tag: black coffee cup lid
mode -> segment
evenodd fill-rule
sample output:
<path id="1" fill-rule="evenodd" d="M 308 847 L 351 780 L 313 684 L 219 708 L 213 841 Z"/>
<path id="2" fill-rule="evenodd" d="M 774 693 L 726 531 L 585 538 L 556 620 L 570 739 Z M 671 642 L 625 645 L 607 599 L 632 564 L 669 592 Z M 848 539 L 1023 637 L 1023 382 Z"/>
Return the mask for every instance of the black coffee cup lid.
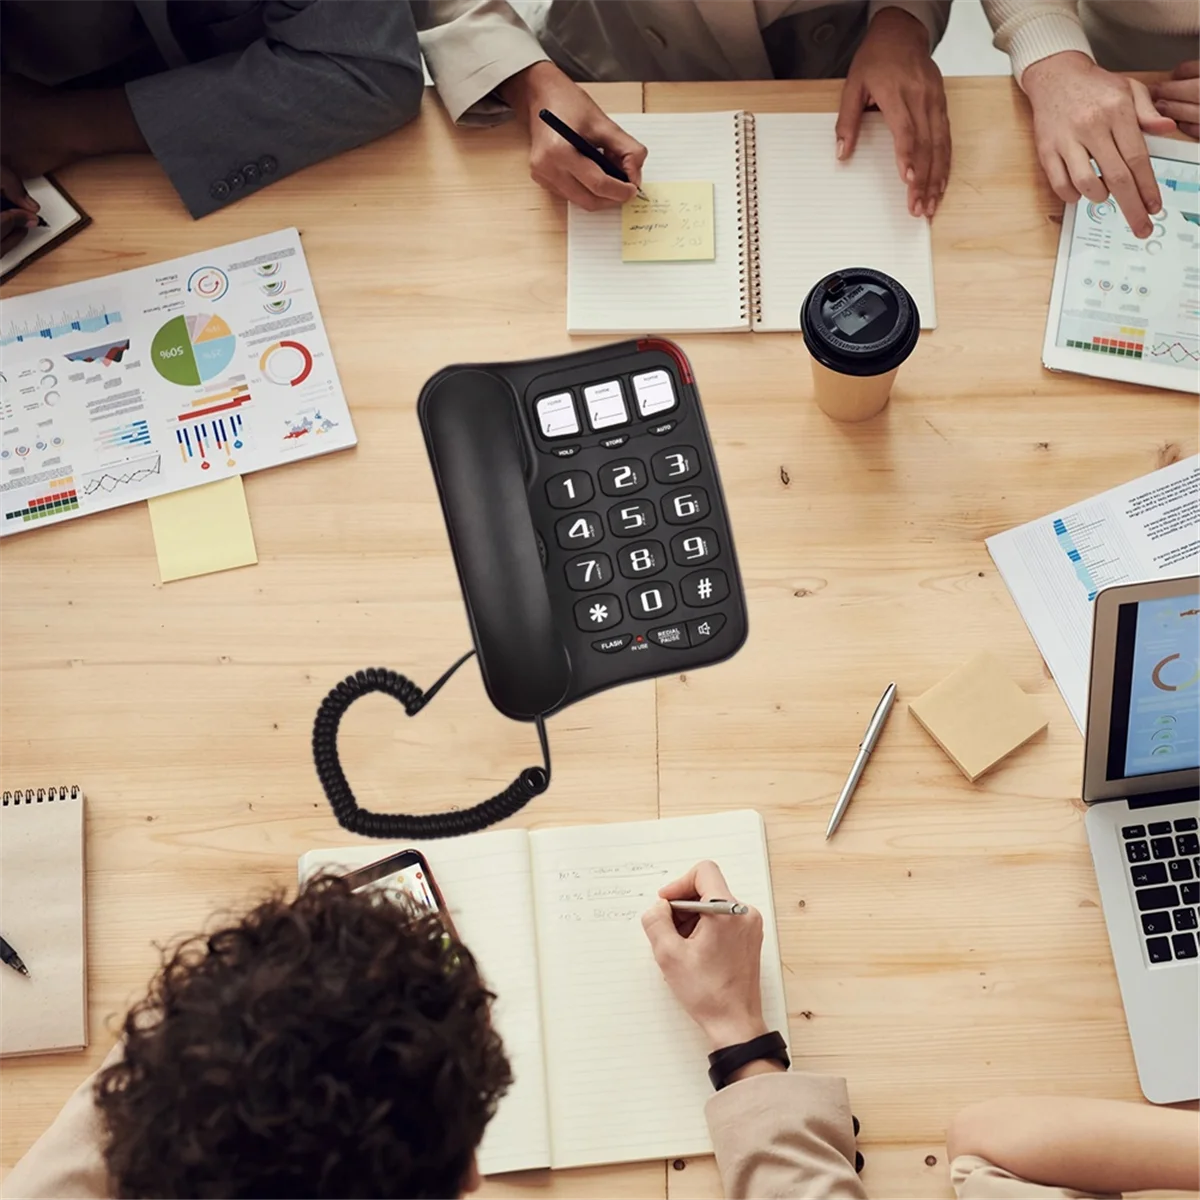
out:
<path id="1" fill-rule="evenodd" d="M 882 374 L 904 363 L 918 340 L 920 323 L 915 301 L 902 284 L 888 275 L 872 268 L 856 267 L 830 273 L 813 286 L 801 308 L 800 323 L 807 348 L 815 359 L 831 370 L 844 374 L 864 376 Z"/>

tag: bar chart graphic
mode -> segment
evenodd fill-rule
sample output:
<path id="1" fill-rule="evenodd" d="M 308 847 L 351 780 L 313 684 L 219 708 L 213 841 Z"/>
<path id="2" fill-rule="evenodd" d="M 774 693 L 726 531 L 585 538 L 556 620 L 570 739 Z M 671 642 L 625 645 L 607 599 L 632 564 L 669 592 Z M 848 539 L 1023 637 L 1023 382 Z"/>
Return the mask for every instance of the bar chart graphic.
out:
<path id="1" fill-rule="evenodd" d="M 219 456 L 224 456 L 226 466 L 236 466 L 236 451 L 244 447 L 242 415 L 236 412 L 229 415 L 200 421 L 175 430 L 182 463 L 198 466 L 201 471 L 208 471 Z"/>
<path id="2" fill-rule="evenodd" d="M 1054 533 L 1060 547 L 1071 562 L 1077 577 L 1087 593 L 1088 602 L 1093 600 L 1099 590 L 1089 567 L 1076 545 L 1075 541 L 1063 518 L 1054 518 L 1053 523 Z"/>
<path id="3" fill-rule="evenodd" d="M 96 435 L 96 445 L 102 450 L 109 450 L 132 446 L 148 446 L 152 444 L 148 422 L 144 419 L 137 419 L 132 421 L 103 430 Z"/>
<path id="4" fill-rule="evenodd" d="M 79 332 L 95 333 L 122 321 L 121 311 L 107 308 L 103 303 L 92 303 L 85 307 L 48 314 L 38 314 L 22 323 L 12 322 L 0 333 L 0 347 L 46 339 L 53 339 Z"/>
<path id="5" fill-rule="evenodd" d="M 5 520 L 10 521 L 20 520 L 25 523 L 53 517 L 78 509 L 79 504 L 73 477 L 68 476 L 48 481 L 45 493 L 29 501 L 21 507 L 5 513 Z"/>

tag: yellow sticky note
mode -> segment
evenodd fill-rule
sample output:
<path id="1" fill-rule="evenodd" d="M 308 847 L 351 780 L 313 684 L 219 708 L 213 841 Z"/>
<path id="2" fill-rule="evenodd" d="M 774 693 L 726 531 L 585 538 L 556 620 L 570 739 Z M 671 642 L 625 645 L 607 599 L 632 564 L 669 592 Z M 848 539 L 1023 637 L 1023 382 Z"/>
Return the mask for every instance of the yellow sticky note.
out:
<path id="1" fill-rule="evenodd" d="M 148 504 L 162 583 L 257 563 L 257 554 L 241 476 L 234 477 L 150 499 Z"/>
<path id="2" fill-rule="evenodd" d="M 713 186 L 711 182 L 643 182 L 641 188 L 648 199 L 634 198 L 622 207 L 622 259 L 626 262 L 712 260 L 714 256 Z"/>

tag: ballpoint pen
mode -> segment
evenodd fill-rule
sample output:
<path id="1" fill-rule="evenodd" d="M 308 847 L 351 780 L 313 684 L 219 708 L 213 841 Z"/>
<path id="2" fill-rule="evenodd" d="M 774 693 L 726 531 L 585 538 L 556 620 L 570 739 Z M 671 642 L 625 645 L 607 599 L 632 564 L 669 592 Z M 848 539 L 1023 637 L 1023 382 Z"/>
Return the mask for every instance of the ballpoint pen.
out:
<path id="1" fill-rule="evenodd" d="M 875 710 L 859 748 L 853 766 L 839 796 L 827 828 L 825 838 L 829 839 L 837 828 L 848 806 L 893 705 L 897 687 L 893 682 L 888 685 Z"/>
<path id="2" fill-rule="evenodd" d="M 14 970 L 28 978 L 30 973 L 16 951 L 4 938 L 0 935 L 0 961 L 9 966 Z"/>
<path id="3" fill-rule="evenodd" d="M 672 909 L 677 912 L 715 915 L 745 915 L 750 910 L 746 904 L 722 899 L 710 899 L 693 901 L 673 900 L 669 902 Z"/>
<path id="4" fill-rule="evenodd" d="M 622 168 L 608 159 L 604 154 L 548 109 L 541 109 L 538 114 L 540 120 L 571 145 L 575 150 L 598 166 L 606 175 L 623 183 L 632 183 L 628 175 Z M 639 186 L 636 194 L 643 200 L 648 198 Z"/>

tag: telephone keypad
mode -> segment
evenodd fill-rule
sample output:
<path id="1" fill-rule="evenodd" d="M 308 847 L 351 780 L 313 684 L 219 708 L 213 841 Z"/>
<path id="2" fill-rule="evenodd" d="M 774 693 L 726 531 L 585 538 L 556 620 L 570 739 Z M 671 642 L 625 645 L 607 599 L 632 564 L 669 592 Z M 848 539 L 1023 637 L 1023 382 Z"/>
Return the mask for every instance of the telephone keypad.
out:
<path id="1" fill-rule="evenodd" d="M 675 446 L 652 455 L 651 468 L 655 479 L 661 484 L 680 483 L 692 478 L 698 474 L 700 469 L 700 458 L 696 449 L 690 446 Z"/>
<path id="2" fill-rule="evenodd" d="M 687 524 L 705 518 L 711 510 L 707 492 L 701 487 L 688 487 L 674 490 L 663 497 L 662 504 L 664 518 L 668 523 L 676 525 Z"/>
<path id="3" fill-rule="evenodd" d="M 577 627 L 586 632 L 598 632 L 606 630 L 620 623 L 622 619 L 622 612 L 619 600 L 614 594 L 599 593 L 581 599 L 574 604 L 574 611 Z"/>
<path id="4" fill-rule="evenodd" d="M 673 561 L 682 566 L 697 566 L 712 560 L 719 553 L 719 543 L 715 531 L 709 528 L 686 529 L 672 537 L 670 544 Z"/>
<path id="5" fill-rule="evenodd" d="M 585 471 L 575 470 L 556 475 L 546 482 L 547 499 L 551 506 L 558 509 L 574 508 L 591 500 L 594 495 L 594 488 L 590 475 Z"/>
<path id="6" fill-rule="evenodd" d="M 603 528 L 598 514 L 591 512 L 583 512 L 570 514 L 559 519 L 555 527 L 558 544 L 564 549 L 581 549 L 599 542 L 603 536 Z"/>
<path id="7" fill-rule="evenodd" d="M 564 565 L 568 585 L 572 590 L 579 591 L 591 590 L 607 583 L 613 578 L 613 567 L 608 555 L 600 552 L 578 556 Z"/>
<path id="8" fill-rule="evenodd" d="M 609 527 L 614 534 L 620 537 L 629 537 L 648 532 L 657 526 L 657 517 L 653 503 L 645 500 L 634 500 L 615 505 L 607 511 Z"/>
<path id="9" fill-rule="evenodd" d="M 618 552 L 618 569 L 625 578 L 638 579 L 655 575 L 662 571 L 667 565 L 666 553 L 662 543 L 654 540 L 648 540 L 624 547 Z"/>
<path id="10" fill-rule="evenodd" d="M 673 612 L 676 607 L 676 594 L 671 584 L 665 580 L 632 588 L 627 595 L 628 604 L 631 617 L 640 620 L 659 618 Z"/>
<path id="11" fill-rule="evenodd" d="M 618 460 L 601 468 L 599 473 L 600 489 L 606 496 L 615 497 L 635 493 L 646 487 L 647 477 L 645 464 L 635 458 L 627 458 Z"/>

